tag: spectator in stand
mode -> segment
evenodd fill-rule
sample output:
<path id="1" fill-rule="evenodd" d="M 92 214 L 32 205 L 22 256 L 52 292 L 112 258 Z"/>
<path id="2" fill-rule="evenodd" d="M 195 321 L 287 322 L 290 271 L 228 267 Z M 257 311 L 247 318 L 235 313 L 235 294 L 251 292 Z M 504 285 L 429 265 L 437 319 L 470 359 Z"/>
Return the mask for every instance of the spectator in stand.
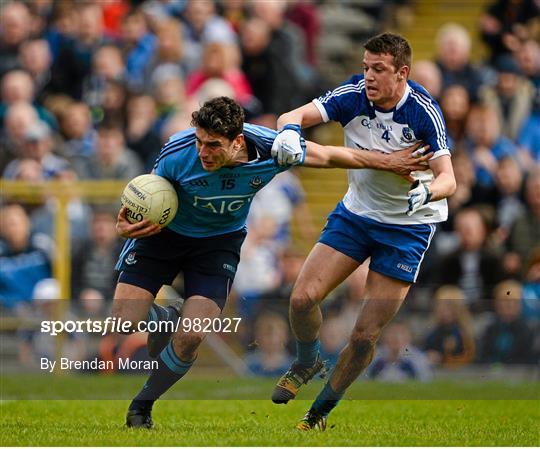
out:
<path id="1" fill-rule="evenodd" d="M 54 178 L 58 176 L 63 172 L 72 169 L 68 161 L 54 154 L 53 150 L 54 146 L 54 140 L 50 129 L 46 123 L 38 120 L 28 127 L 24 135 L 24 142 L 21 148 L 21 152 L 19 157 L 11 161 L 6 167 L 2 175 L 5 178 L 12 179 L 16 178 L 21 161 L 28 158 L 37 161 L 41 166 L 43 177 L 45 180 Z"/>
<path id="2" fill-rule="evenodd" d="M 520 284 L 514 281 L 503 281 L 494 288 L 495 308 L 495 316 L 481 337 L 481 351 L 479 361 L 486 363 L 521 364 L 538 363 L 537 355 L 532 352 L 533 333 L 521 315 L 522 311 L 521 295 L 522 291 Z"/>
<path id="3" fill-rule="evenodd" d="M 52 9 L 48 28 L 44 31 L 43 35 L 49 44 L 53 59 L 55 63 L 61 48 L 70 40 L 75 37 L 77 26 L 77 16 L 75 4 L 71 2 L 54 2 Z"/>
<path id="4" fill-rule="evenodd" d="M 312 2 L 308 0 L 289 0 L 286 12 L 286 18 L 292 23 L 299 27 L 303 32 L 306 50 L 306 62 L 310 64 L 314 68 L 317 64 L 317 44 L 321 28 L 321 19 L 316 5 Z"/>
<path id="5" fill-rule="evenodd" d="M 296 82 L 289 76 L 290 68 L 285 67 L 285 63 L 278 54 L 273 51 L 270 45 L 272 36 L 270 27 L 263 19 L 253 18 L 244 23 L 241 30 L 242 68 L 247 78 L 255 96 L 261 102 L 263 113 L 276 115 L 287 108 L 290 103 L 289 95 Z"/>
<path id="6" fill-rule="evenodd" d="M 455 151 L 463 151 L 467 119 L 470 108 L 470 99 L 467 90 L 462 85 L 456 84 L 448 87 L 442 93 L 440 105 L 445 119 L 448 136 L 451 141 L 448 146 Z"/>
<path id="7" fill-rule="evenodd" d="M 84 79 L 92 73 L 92 56 L 97 49 L 103 45 L 110 43 L 110 39 L 104 36 L 102 8 L 100 3 L 83 3 L 76 8 L 76 35 L 74 39 L 64 41 L 52 68 L 51 91 L 65 94 L 76 100 L 82 100 Z"/>
<path id="8" fill-rule="evenodd" d="M 467 121 L 467 137 L 466 148 L 474 163 L 477 182 L 484 187 L 494 187 L 494 178 L 498 163 L 502 158 L 509 157 L 517 157 L 517 148 L 512 141 L 501 135 L 501 125 L 496 110 L 488 106 L 473 106 L 469 114 Z"/>
<path id="9" fill-rule="evenodd" d="M 510 231 L 510 235 L 506 241 L 506 252 L 504 258 L 504 267 L 507 273 L 512 274 L 519 277 L 520 273 L 524 274 L 525 265 L 532 250 L 540 244 L 540 168 L 537 168 L 529 173 L 526 182 L 525 190 L 526 210 L 515 221 Z"/>
<path id="10" fill-rule="evenodd" d="M 523 177 L 521 170 L 518 164 L 514 159 L 508 157 L 500 160 L 498 164 L 495 176 L 496 184 L 496 218 L 497 228 L 495 232 L 495 236 L 500 244 L 504 242 L 508 236 L 515 222 L 525 211 L 525 207 L 522 201 Z"/>
<path id="11" fill-rule="evenodd" d="M 74 296 L 78 298 L 85 289 L 95 289 L 105 298 L 110 300 L 113 296 L 116 279 L 114 268 L 121 246 L 116 233 L 116 214 L 104 209 L 95 208 L 90 221 L 90 233 L 89 238 L 73 258 L 73 271 L 72 275 Z"/>
<path id="12" fill-rule="evenodd" d="M 289 335 L 289 331 L 287 321 L 281 315 L 271 312 L 267 312 L 258 317 L 255 323 L 255 343 L 257 348 L 246 356 L 245 362 L 252 374 L 256 376 L 264 376 L 273 377 L 278 375 L 291 364 L 292 358 L 286 348 Z"/>
<path id="13" fill-rule="evenodd" d="M 537 246 L 530 254 L 525 271 L 522 298 L 523 296 L 523 317 L 529 322 L 534 323 L 538 332 L 540 324 L 540 246 Z M 537 343 L 540 343 L 540 335 L 536 336 Z"/>
<path id="14" fill-rule="evenodd" d="M 224 0 L 218 3 L 218 7 L 221 7 L 221 16 L 225 18 L 229 23 L 233 30 L 238 34 L 243 24 L 248 18 L 249 14 L 247 2 L 244 0 Z"/>
<path id="15" fill-rule="evenodd" d="M 285 109 L 291 109 L 305 102 L 307 98 L 313 98 L 321 92 L 315 73 L 306 60 L 306 47 L 301 30 L 295 25 L 286 19 L 285 12 L 286 2 L 270 2 L 263 0 L 252 0 L 251 5 L 252 15 L 266 22 L 271 29 L 270 51 L 277 55 L 282 64 L 280 68 L 283 72 L 282 77 L 288 81 L 280 87 L 279 94 L 288 105 Z M 278 113 L 284 112 L 281 109 Z"/>
<path id="16" fill-rule="evenodd" d="M 57 204 L 54 198 L 48 198 L 45 195 L 37 202 L 25 207 L 30 217 L 32 233 L 37 233 L 46 235 L 53 240 L 54 237 L 55 225 L 55 219 L 57 208 Z M 72 251 L 76 252 L 87 238 L 88 234 L 88 225 L 90 218 L 90 207 L 73 194 L 69 202 L 67 209 L 67 217 L 68 215 Z M 33 159 L 22 159 L 18 165 L 15 174 L 15 179 L 33 184 L 40 184 L 45 180 L 42 166 L 39 162 Z M 65 170 L 58 173 L 54 179 L 60 181 L 66 182 L 68 188 L 76 180 L 75 175 L 71 170 Z"/>
<path id="17" fill-rule="evenodd" d="M 13 204 L 0 207 L 0 306 L 9 309 L 14 309 L 32 300 L 32 293 L 37 283 L 41 280 L 51 277 L 52 242 L 47 236 L 40 234 L 31 234 L 29 217 L 21 205 Z"/>
<path id="18" fill-rule="evenodd" d="M 531 113 L 534 88 L 532 84 L 520 74 L 520 69 L 517 63 L 511 55 L 505 55 L 497 58 L 495 65 L 497 72 L 497 79 L 495 87 L 487 87 L 481 91 L 481 96 L 483 103 L 488 105 L 496 110 L 499 117 L 499 121 L 502 125 L 501 134 L 516 142 L 519 133 L 525 121 Z"/>
<path id="19" fill-rule="evenodd" d="M 438 288 L 434 295 L 435 304 L 434 309 L 434 327 L 425 338 L 424 349 L 432 365 L 442 365 L 448 367 L 462 366 L 471 362 L 475 356 L 475 343 L 470 314 L 465 303 L 465 296 L 462 290 L 455 286 L 446 285 Z"/>
<path id="20" fill-rule="evenodd" d="M 137 155 L 131 150 L 126 147 L 122 130 L 118 125 L 112 124 L 102 124 L 98 130 L 97 146 L 87 162 L 79 160 L 74 163 L 75 169 L 78 175 L 81 179 L 131 179 L 137 176 L 143 172 L 143 167 L 141 162 Z"/>
<path id="21" fill-rule="evenodd" d="M 435 273 L 436 281 L 439 285 L 450 284 L 459 286 L 464 292 L 467 305 L 474 311 L 485 310 L 486 305 L 482 300 L 490 297 L 494 286 L 503 279 L 501 257 L 485 247 L 488 234 L 488 226 L 480 212 L 472 207 L 459 211 L 454 221 L 454 227 L 459 239 L 459 247 L 454 251 L 438 260 L 438 268 Z"/>
<path id="22" fill-rule="evenodd" d="M 157 42 L 157 47 L 145 68 L 144 77 L 144 90 L 146 93 L 150 92 L 154 89 L 157 82 L 157 78 L 164 68 L 168 68 L 172 66 L 181 77 L 185 79 L 187 69 L 183 61 L 183 54 L 184 46 L 182 34 L 182 26 L 179 21 L 172 19 L 160 22 L 157 26 L 156 30 Z"/>
<path id="23" fill-rule="evenodd" d="M 156 51 L 157 45 L 157 37 L 149 31 L 146 19 L 142 11 L 138 9 L 134 9 L 125 15 L 122 21 L 122 40 L 125 54 L 126 64 L 126 78 L 128 87 L 135 91 L 142 91 L 144 84 L 144 73 L 147 67 Z"/>
<path id="24" fill-rule="evenodd" d="M 409 380 L 427 381 L 432 378 L 432 374 L 429 360 L 423 352 L 411 344 L 412 338 L 410 330 L 405 324 L 393 322 L 388 325 L 381 338 L 381 343 L 375 356 L 373 361 L 369 366 L 366 373 L 369 378 L 385 381 L 398 382 Z"/>
<path id="25" fill-rule="evenodd" d="M 443 78 L 443 89 L 454 84 L 460 84 L 466 88 L 470 98 L 475 103 L 478 98 L 478 90 L 484 81 L 480 70 L 473 66 L 470 61 L 471 41 L 470 37 L 467 31 L 463 26 L 453 23 L 447 23 L 438 30 L 436 42 L 437 48 L 437 57 L 436 61 L 441 71 Z"/>
<path id="26" fill-rule="evenodd" d="M 216 14 L 215 8 L 215 4 L 213 0 L 189 0 L 183 12 L 183 17 L 185 21 L 184 34 L 184 61 L 187 67 L 188 74 L 195 70 L 199 67 L 201 57 L 205 45 L 212 42 L 218 42 L 224 44 L 234 44 L 236 41 L 236 36 L 230 24 L 224 19 Z"/>
<path id="27" fill-rule="evenodd" d="M 97 123 L 103 120 L 103 106 L 107 89 L 110 87 L 110 83 L 119 82 L 123 82 L 125 74 L 125 67 L 122 54 L 120 48 L 114 45 L 104 45 L 94 52 L 92 59 L 92 71 L 88 74 L 83 83 L 83 89 L 82 98 L 84 103 L 88 104 L 92 111 L 93 121 Z"/>
<path id="28" fill-rule="evenodd" d="M 105 298 L 100 291 L 90 288 L 88 288 L 81 291 L 78 298 L 78 316 L 93 319 L 100 319 L 106 316 L 108 312 Z"/>
<path id="29" fill-rule="evenodd" d="M 92 126 L 91 112 L 87 104 L 82 102 L 70 102 L 62 111 L 60 115 L 60 126 L 62 134 L 64 138 L 64 143 L 62 152 L 64 156 L 68 158 L 75 164 L 77 159 L 82 159 L 85 161 L 94 153 L 94 149 L 97 141 L 97 133 Z"/>
<path id="30" fill-rule="evenodd" d="M 143 162 L 145 168 L 145 172 L 150 172 L 157 156 L 161 148 L 161 143 L 160 136 L 155 132 L 154 125 L 157 119 L 157 111 L 155 99 L 148 95 L 137 95 L 130 97 L 127 103 L 126 112 L 127 125 L 125 133 L 127 146 L 135 152 Z"/>
<path id="31" fill-rule="evenodd" d="M 499 55 L 507 53 L 511 53 L 518 48 L 520 39 L 525 39 L 528 35 L 527 28 L 527 23 L 532 20 L 540 14 L 538 3 L 533 0 L 496 0 L 490 4 L 480 21 L 480 27 L 483 39 L 489 47 L 491 51 L 491 62 L 494 62 Z"/>
<path id="32" fill-rule="evenodd" d="M 19 50 L 22 43 L 31 36 L 31 28 L 32 24 L 30 12 L 27 6 L 21 1 L 13 1 L 3 5 L 0 13 L 2 18 L 2 25 L 0 29 L 0 78 L 9 71 L 19 68 Z"/>
<path id="33" fill-rule="evenodd" d="M 155 85 L 153 92 L 153 96 L 156 100 L 158 111 L 158 118 L 155 125 L 156 132 L 161 135 L 163 130 L 167 126 L 167 122 L 177 113 L 186 112 L 187 107 L 184 82 L 177 68 L 169 65 L 170 66 L 163 66 L 158 70 L 154 79 Z"/>
<path id="34" fill-rule="evenodd" d="M 21 45 L 19 51 L 22 68 L 28 72 L 32 78 L 34 86 L 34 95 L 37 103 L 42 104 L 46 98 L 48 92 L 49 84 L 51 77 L 52 55 L 48 43 L 45 39 L 33 39 L 25 42 Z"/>
<path id="35" fill-rule="evenodd" d="M 433 61 L 426 60 L 415 61 L 412 67 L 410 78 L 423 86 L 429 93 L 432 97 L 438 101 L 440 100 L 442 89 L 442 75 L 440 69 Z M 446 117 L 445 115 L 445 119 L 448 120 Z"/>
<path id="36" fill-rule="evenodd" d="M 532 112 L 525 122 L 517 140 L 520 147 L 520 157 L 523 168 L 528 169 L 540 164 L 540 44 L 533 40 L 527 40 L 522 44 L 517 53 L 517 58 L 521 69 L 523 73 L 533 85 L 534 91 L 533 93 Z"/>
<path id="37" fill-rule="evenodd" d="M 30 126 L 38 120 L 37 112 L 33 106 L 26 102 L 16 102 L 9 107 L 6 112 L 4 127 L 1 132 L 0 147 L 0 173 L 3 173 L 7 164 L 13 159 L 22 155 L 22 148 L 25 142 L 25 135 Z"/>
<path id="38" fill-rule="evenodd" d="M 20 102 L 25 102 L 33 105 L 41 119 L 55 129 L 57 125 L 56 120 L 52 114 L 40 105 L 34 103 L 34 85 L 31 76 L 26 72 L 22 70 L 14 70 L 5 74 L 1 81 L 0 91 L 2 99 L 0 106 L 0 123 L 4 121 L 5 114 L 8 108 L 15 103 Z"/>
<path id="39" fill-rule="evenodd" d="M 222 79 L 229 83 L 234 91 L 234 98 L 244 107 L 248 106 L 252 99 L 252 92 L 248 81 L 244 73 L 239 69 L 239 57 L 237 44 L 223 44 L 214 42 L 205 45 L 203 51 L 202 63 L 199 69 L 191 73 L 186 82 L 186 93 L 188 97 L 194 96 L 206 80 L 212 79 Z"/>

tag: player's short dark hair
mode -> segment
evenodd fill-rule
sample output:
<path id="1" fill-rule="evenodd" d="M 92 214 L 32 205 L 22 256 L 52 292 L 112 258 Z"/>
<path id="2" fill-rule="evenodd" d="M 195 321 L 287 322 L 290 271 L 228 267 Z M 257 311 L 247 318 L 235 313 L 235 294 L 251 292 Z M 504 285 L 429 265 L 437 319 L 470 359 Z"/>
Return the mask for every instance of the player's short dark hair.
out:
<path id="1" fill-rule="evenodd" d="M 394 66 L 396 67 L 396 71 L 405 66 L 411 67 L 412 57 L 412 50 L 408 41 L 402 36 L 392 33 L 383 33 L 369 39 L 364 45 L 365 49 L 372 53 L 378 54 L 382 54 L 384 53 L 392 55 L 394 59 Z"/>
<path id="2" fill-rule="evenodd" d="M 211 134 L 223 136 L 231 140 L 235 139 L 243 131 L 244 115 L 243 108 L 237 102 L 230 98 L 225 96 L 215 98 L 206 102 L 199 110 L 192 113 L 192 117 L 191 126 L 197 127 L 203 129 Z"/>

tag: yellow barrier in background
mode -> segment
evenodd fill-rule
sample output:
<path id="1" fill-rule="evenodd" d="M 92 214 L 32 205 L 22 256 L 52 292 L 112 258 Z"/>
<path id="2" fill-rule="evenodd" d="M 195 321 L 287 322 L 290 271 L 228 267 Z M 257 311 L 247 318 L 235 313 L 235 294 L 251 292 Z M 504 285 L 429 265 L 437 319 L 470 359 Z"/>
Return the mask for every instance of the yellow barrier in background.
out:
<path id="1" fill-rule="evenodd" d="M 54 181 L 31 184 L 25 182 L 0 180 L 0 197 L 8 201 L 36 204 L 52 198 L 56 201 L 57 206 L 54 219 L 54 238 L 56 246 L 53 263 L 53 274 L 60 284 L 62 299 L 69 299 L 71 295 L 71 262 L 70 227 L 68 216 L 68 206 L 70 201 L 74 199 L 80 199 L 92 204 L 109 203 L 117 201 L 120 206 L 120 196 L 127 181 Z"/>

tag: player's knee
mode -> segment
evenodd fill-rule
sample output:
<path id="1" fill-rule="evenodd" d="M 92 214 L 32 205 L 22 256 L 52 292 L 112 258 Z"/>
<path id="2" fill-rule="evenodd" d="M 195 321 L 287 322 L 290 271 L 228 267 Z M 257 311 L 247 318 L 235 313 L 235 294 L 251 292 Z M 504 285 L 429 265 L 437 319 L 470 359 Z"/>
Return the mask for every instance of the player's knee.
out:
<path id="1" fill-rule="evenodd" d="M 197 352 L 197 350 L 204 338 L 202 334 L 193 332 L 187 333 L 182 332 L 175 335 L 173 339 L 173 343 L 174 349 L 179 358 L 186 361 L 190 360 L 194 358 Z"/>
<path id="2" fill-rule="evenodd" d="M 297 289 L 295 288 L 292 293 L 291 298 L 290 307 L 292 313 L 300 314 L 308 312 L 318 305 L 319 301 L 315 294 L 307 289 Z"/>
<path id="3" fill-rule="evenodd" d="M 350 339 L 349 345 L 351 349 L 354 353 L 357 358 L 364 358 L 369 356 L 373 353 L 377 341 L 379 336 L 379 332 L 370 332 L 354 331 Z"/>

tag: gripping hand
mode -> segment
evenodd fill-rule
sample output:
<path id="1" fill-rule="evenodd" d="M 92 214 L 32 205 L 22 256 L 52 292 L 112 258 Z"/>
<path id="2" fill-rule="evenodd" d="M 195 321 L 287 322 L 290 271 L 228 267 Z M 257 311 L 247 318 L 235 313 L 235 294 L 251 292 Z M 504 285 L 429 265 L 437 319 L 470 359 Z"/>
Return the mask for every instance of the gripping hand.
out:
<path id="1" fill-rule="evenodd" d="M 301 127 L 298 125 L 286 125 L 277 136 L 273 144 L 271 151 L 272 157 L 276 158 L 278 165 L 283 166 L 298 165 L 304 163 L 306 152 L 306 146 L 305 141 L 301 134 Z"/>
<path id="2" fill-rule="evenodd" d="M 416 212 L 420 207 L 426 204 L 431 200 L 432 194 L 427 184 L 421 181 L 417 180 L 412 184 L 408 194 L 408 206 L 407 215 L 410 216 Z"/>

